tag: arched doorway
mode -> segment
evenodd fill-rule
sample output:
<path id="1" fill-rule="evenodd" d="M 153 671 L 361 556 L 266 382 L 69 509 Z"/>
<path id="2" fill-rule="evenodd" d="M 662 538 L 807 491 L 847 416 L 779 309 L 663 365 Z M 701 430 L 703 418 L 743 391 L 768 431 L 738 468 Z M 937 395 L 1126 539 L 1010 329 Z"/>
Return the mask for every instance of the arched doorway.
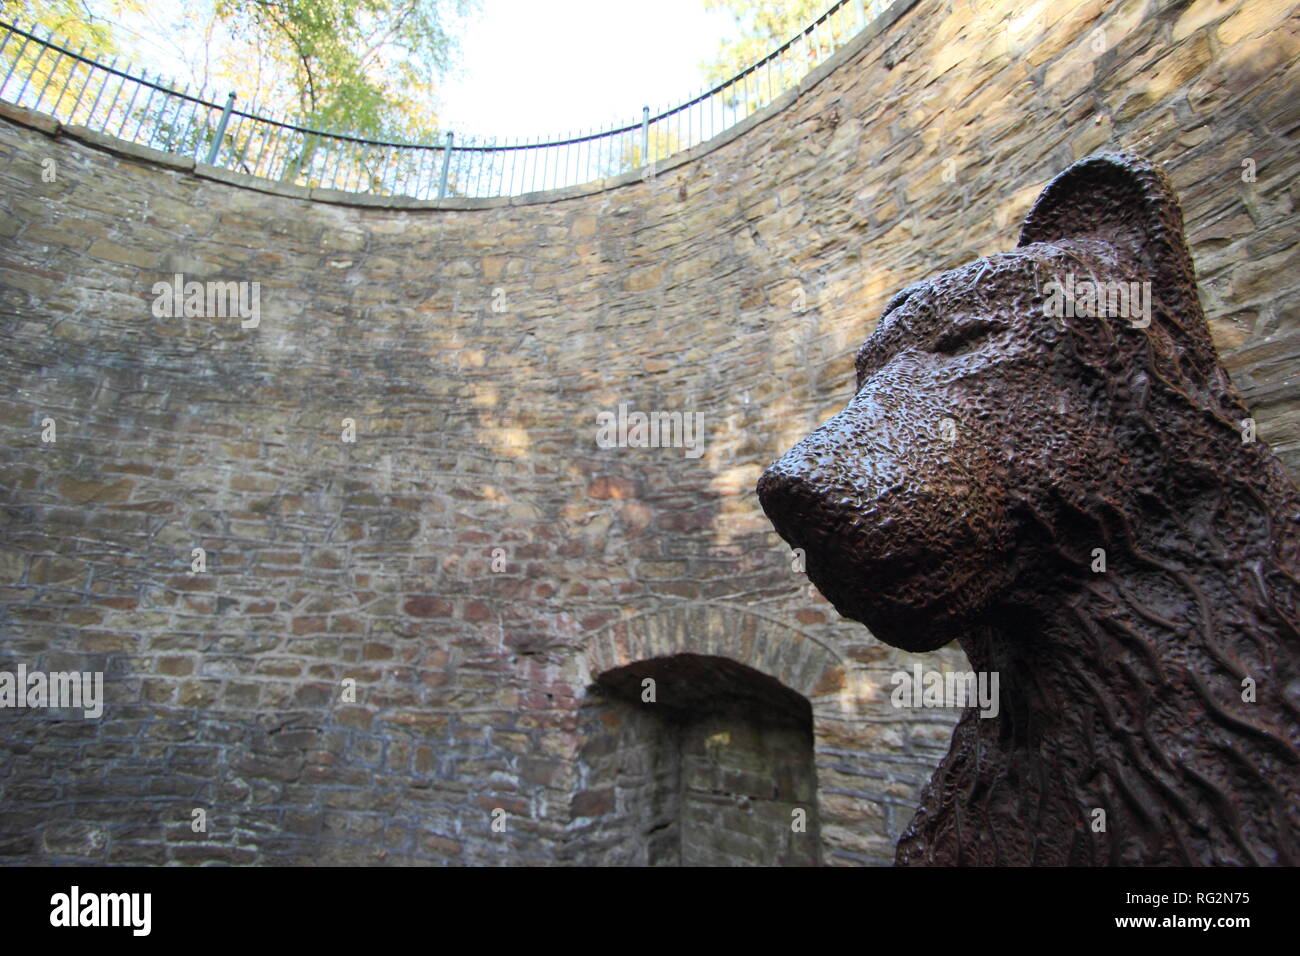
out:
<path id="1" fill-rule="evenodd" d="M 576 816 L 592 809 L 592 821 L 581 841 L 581 862 L 606 865 L 817 865 L 821 859 L 812 709 L 808 699 L 773 678 L 727 657 L 681 653 L 624 664 L 597 675 L 580 713 L 584 746 L 579 755 L 589 807 L 577 801 Z"/>
<path id="2" fill-rule="evenodd" d="M 921 718 L 892 706 L 890 676 L 897 668 L 890 649 L 883 649 L 862 630 L 858 644 L 842 639 L 834 645 L 815 632 L 773 617 L 758 609 L 725 602 L 672 602 L 650 611 L 620 618 L 589 634 L 575 664 L 574 684 L 587 690 L 578 701 L 573 773 L 565 782 L 569 812 L 560 857 L 564 862 L 605 865 L 679 862 L 680 804 L 672 804 L 683 741 L 667 711 L 655 710 L 611 691 L 606 676 L 625 668 L 631 677 L 653 676 L 654 661 L 687 655 L 724 659 L 779 685 L 810 705 L 817 798 L 808 808 L 807 833 L 817 836 L 816 860 L 822 865 L 892 865 L 897 837 L 915 811 L 918 793 L 949 746 L 953 716 L 929 711 Z M 783 856 L 770 847 L 748 862 L 778 863 Z M 774 711 L 749 709 L 760 725 Z M 666 702 L 664 681 L 657 681 L 659 703 Z M 642 781 L 640 790 L 629 786 L 637 773 Z"/>

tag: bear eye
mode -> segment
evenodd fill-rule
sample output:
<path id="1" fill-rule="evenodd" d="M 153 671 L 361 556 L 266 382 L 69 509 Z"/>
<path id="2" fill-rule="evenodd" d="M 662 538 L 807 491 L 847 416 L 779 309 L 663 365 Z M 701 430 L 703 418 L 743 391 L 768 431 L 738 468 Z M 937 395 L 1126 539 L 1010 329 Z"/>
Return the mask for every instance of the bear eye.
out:
<path id="1" fill-rule="evenodd" d="M 954 356 L 966 354 L 974 350 L 985 340 L 995 332 L 1004 330 L 1007 326 L 1001 322 L 985 319 L 979 319 L 959 323 L 945 330 L 934 342 L 933 349 L 943 354 Z"/>

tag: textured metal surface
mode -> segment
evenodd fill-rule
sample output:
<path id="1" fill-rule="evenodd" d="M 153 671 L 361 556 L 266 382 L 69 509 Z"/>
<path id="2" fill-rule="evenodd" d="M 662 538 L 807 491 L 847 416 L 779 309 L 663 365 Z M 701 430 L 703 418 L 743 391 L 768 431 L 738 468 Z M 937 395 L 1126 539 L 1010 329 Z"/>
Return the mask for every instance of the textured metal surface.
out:
<path id="1" fill-rule="evenodd" d="M 1201 309 L 1176 197 L 1160 170 L 1137 156 L 1109 153 L 1078 162 L 1049 184 L 1026 219 L 1017 249 L 973 262 L 900 291 L 857 356 L 857 388 L 846 409 L 803 439 L 761 476 L 757 492 L 781 537 L 806 551 L 807 575 L 838 610 L 893 646 L 920 652 L 958 640 L 975 670 L 1000 674 L 1001 713 L 989 720 L 967 711 L 896 852 L 900 864 L 1173 864 L 1300 863 L 1300 700 L 1298 587 L 1300 494 L 1263 442 L 1242 440 L 1249 412 L 1217 359 Z M 1067 279 L 1151 284 L 1149 321 L 1095 307 L 1092 315 L 1050 315 L 1048 283 Z"/>

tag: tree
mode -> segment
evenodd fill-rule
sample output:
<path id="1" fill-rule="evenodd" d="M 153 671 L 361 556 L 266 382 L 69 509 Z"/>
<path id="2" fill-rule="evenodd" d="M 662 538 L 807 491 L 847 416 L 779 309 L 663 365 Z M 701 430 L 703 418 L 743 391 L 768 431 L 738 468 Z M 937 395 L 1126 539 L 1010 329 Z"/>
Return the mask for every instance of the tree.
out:
<path id="1" fill-rule="evenodd" d="M 800 33 L 834 6 L 833 0 L 785 0 L 781 4 L 766 0 L 704 0 L 704 7 L 710 11 L 723 10 L 729 12 L 735 23 L 735 37 L 723 42 L 714 60 L 701 66 L 712 85 L 720 84 L 746 70 Z M 772 68 L 783 89 L 793 84 L 854 34 L 858 28 L 854 3 L 846 3 L 816 31 L 815 37 L 800 39 L 773 64 Z M 766 90 L 751 78 L 751 82 L 735 84 L 727 95 L 728 104 L 744 115 L 767 104 Z M 883 5 L 879 0 L 865 0 L 868 17 Z M 764 74 L 760 79 L 764 85 L 768 77 Z"/>
<path id="2" fill-rule="evenodd" d="M 282 108 L 289 106 L 309 125 L 335 131 L 349 130 L 363 135 L 428 139 L 436 130 L 436 116 L 432 106 L 437 80 L 449 68 L 457 43 L 445 24 L 449 13 L 464 17 L 475 0 L 216 0 L 212 11 L 223 26 L 249 50 L 257 50 L 260 82 L 253 94 Z"/>
<path id="3" fill-rule="evenodd" d="M 90 66 L 76 57 L 48 49 L 43 43 L 13 37 L 0 60 L 0 77 L 10 73 L 10 81 L 0 93 L 0 97 L 16 101 L 22 93 L 23 105 L 56 115 L 65 121 L 74 120 L 66 111 L 80 104 L 78 94 L 91 82 L 103 83 L 103 74 L 96 77 Z M 108 62 L 122 54 L 119 38 L 111 17 L 97 14 L 82 0 L 9 0 L 2 9 L 5 20 L 45 41 L 48 34 L 62 48 L 91 60 Z M 137 0 L 107 0 L 102 4 L 107 14 L 118 15 L 140 9 Z"/>
<path id="4" fill-rule="evenodd" d="M 450 21 L 464 18 L 479 0 L 190 0 L 178 6 L 150 4 L 145 0 L 11 0 L 5 3 L 6 18 L 28 25 L 34 20 L 75 51 L 85 44 L 86 55 L 104 62 L 119 54 L 138 64 L 186 64 L 192 90 L 206 89 L 213 97 L 235 89 L 241 108 L 272 111 L 314 128 L 378 138 L 428 140 L 438 131 L 434 102 L 438 81 L 449 68 L 459 47 Z"/>
<path id="5" fill-rule="evenodd" d="M 141 4 L 136 0 L 112 0 L 100 4 L 104 11 L 98 14 L 83 0 L 9 0 L 4 5 L 3 18 L 25 29 L 34 22 L 70 44 L 75 51 L 85 47 L 86 55 L 99 59 L 119 53 L 121 48 L 114 26 L 114 20 L 129 11 L 139 11 Z"/>

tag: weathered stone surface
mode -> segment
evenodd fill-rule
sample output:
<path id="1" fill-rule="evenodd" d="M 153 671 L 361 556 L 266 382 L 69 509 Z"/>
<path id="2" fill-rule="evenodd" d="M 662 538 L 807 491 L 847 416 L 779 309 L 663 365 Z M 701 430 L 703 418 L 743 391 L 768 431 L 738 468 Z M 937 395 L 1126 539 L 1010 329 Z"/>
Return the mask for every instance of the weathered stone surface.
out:
<path id="1" fill-rule="evenodd" d="M 1 670 L 65 652 L 107 672 L 105 717 L 68 739 L 37 713 L 0 712 L 0 778 L 49 786 L 0 812 L 0 850 L 6 861 L 362 863 L 386 861 L 479 863 L 578 858 L 570 802 L 582 790 L 585 686 L 603 670 L 666 651 L 730 655 L 812 699 L 822 863 L 886 864 L 957 721 L 953 711 L 908 715 L 890 706 L 890 674 L 912 660 L 831 614 L 767 524 L 751 491 L 760 468 L 839 407 L 852 384 L 852 353 L 897 288 L 1008 245 L 1032 196 L 1082 148 L 1138 147 L 1167 168 L 1182 199 L 1210 321 L 1235 330 L 1224 359 L 1269 441 L 1294 473 L 1300 462 L 1300 418 L 1294 212 L 1297 27 L 1228 2 L 1167 10 L 1154 3 L 1033 4 L 1008 37 L 1003 8 L 924 0 L 776 110 L 647 181 L 459 209 L 451 201 L 390 209 L 262 192 L 0 117 L 0 543 L 6 587 L 0 590 Z M 192 279 L 260 282 L 260 321 L 155 316 L 153 287 L 180 272 Z M 680 447 L 597 447 L 597 412 L 701 412 L 705 439 L 697 459 Z M 129 826 L 118 817 L 145 781 L 168 791 Z M 187 586 L 195 547 L 206 549 L 205 587 Z M 189 837 L 192 808 L 210 809 L 206 839 Z M 57 443 L 41 442 L 42 419 L 58 423 Z M 495 808 L 511 813 L 504 834 L 491 828 Z M 942 667 L 965 666 L 958 651 L 943 651 Z M 45 158 L 56 160 L 56 181 L 41 180 Z M 44 829 L 73 819 L 84 831 Z"/>

